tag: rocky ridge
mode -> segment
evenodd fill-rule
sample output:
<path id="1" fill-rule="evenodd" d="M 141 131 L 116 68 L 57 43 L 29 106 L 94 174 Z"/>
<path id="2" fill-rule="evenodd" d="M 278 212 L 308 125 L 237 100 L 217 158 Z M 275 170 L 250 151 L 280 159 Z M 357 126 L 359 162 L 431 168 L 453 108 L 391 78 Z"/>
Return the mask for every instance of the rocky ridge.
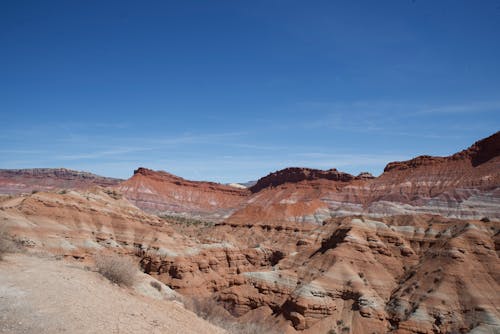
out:
<path id="1" fill-rule="evenodd" d="M 165 172 L 139 168 L 131 179 L 125 181 L 116 187 L 132 202 L 145 211 L 158 214 L 176 215 L 220 221 L 225 220 L 246 224 L 304 222 L 320 222 L 330 217 L 363 214 L 381 217 L 390 215 L 413 214 L 438 214 L 452 218 L 477 219 L 484 217 L 500 221 L 500 133 L 498 132 L 476 143 L 469 148 L 448 157 L 421 156 L 407 161 L 388 163 L 382 176 L 374 177 L 367 172 L 355 176 L 332 169 L 326 171 L 306 168 L 288 168 L 269 174 L 247 189 L 207 182 L 189 181 Z"/>
<path id="2" fill-rule="evenodd" d="M 134 173 L 133 177 L 119 184 L 116 188 L 122 193 L 133 203 L 145 211 L 159 214 L 174 215 L 184 215 L 192 217 L 202 217 L 206 219 L 216 220 L 220 220 L 226 217 L 240 205 L 247 198 L 249 191 L 246 189 L 241 189 L 227 185 L 224 185 L 212 182 L 194 181 L 190 181 L 162 171 L 155 171 L 144 168 L 138 168 Z"/>
<path id="3" fill-rule="evenodd" d="M 72 170 L 64 168 L 34 168 L 32 169 L 0 169 L 0 194 L 9 194 L 26 193 L 34 191 L 61 189 L 82 189 L 94 186 L 113 186 L 123 181 L 119 179 L 99 176 L 91 173 Z"/>
<path id="4" fill-rule="evenodd" d="M 270 187 L 275 187 L 285 183 L 295 183 L 303 181 L 309 181 L 323 179 L 334 181 L 347 182 L 358 179 L 370 179 L 374 178 L 371 174 L 366 172 L 362 173 L 356 177 L 350 174 L 338 171 L 337 169 L 321 170 L 308 168 L 290 167 L 270 174 L 258 180 L 256 184 L 249 189 L 254 193 L 258 192 L 263 189 Z"/>
<path id="5" fill-rule="evenodd" d="M 477 219 L 484 217 L 500 221 L 500 131 L 493 135 L 474 144 L 470 148 L 448 157 L 438 157 L 422 156 L 408 161 L 388 163 L 383 174 L 375 178 L 362 174 L 356 177 L 335 170 L 323 171 L 293 168 L 272 173 L 260 180 L 252 189 L 253 193 L 243 205 L 227 219 L 233 222 L 248 223 L 304 221 L 320 223 L 329 217 L 363 214 L 381 217 L 391 215 L 431 213 L 438 214 L 452 218 Z"/>

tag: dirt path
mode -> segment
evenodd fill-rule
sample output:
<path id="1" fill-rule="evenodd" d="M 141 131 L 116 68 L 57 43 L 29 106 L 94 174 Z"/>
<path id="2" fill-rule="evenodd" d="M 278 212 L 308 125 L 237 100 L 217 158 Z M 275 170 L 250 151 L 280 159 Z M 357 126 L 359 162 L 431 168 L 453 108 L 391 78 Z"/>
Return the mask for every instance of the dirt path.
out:
<path id="1" fill-rule="evenodd" d="M 199 318 L 175 302 L 148 298 L 128 289 L 112 284 L 95 272 L 85 270 L 81 265 L 51 259 L 19 254 L 7 256 L 4 261 L 0 261 L 0 333 L 52 334 L 57 333 L 113 333 L 117 334 L 136 333 L 224 333 L 220 329 Z"/>

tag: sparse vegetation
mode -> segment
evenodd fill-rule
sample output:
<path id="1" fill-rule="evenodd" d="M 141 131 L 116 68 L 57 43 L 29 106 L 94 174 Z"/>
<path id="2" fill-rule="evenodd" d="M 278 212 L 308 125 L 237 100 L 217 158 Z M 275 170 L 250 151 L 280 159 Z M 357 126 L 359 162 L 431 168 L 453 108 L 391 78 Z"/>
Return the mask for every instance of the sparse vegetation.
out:
<path id="1" fill-rule="evenodd" d="M 5 226 L 0 226 L 0 260 L 2 260 L 5 255 L 5 254 L 14 252 L 17 250 L 17 246 L 10 236 L 7 232 Z"/>
<path id="2" fill-rule="evenodd" d="M 162 288 L 161 284 L 159 282 L 155 281 L 150 281 L 150 285 L 154 288 L 160 292 L 161 292 Z"/>
<path id="3" fill-rule="evenodd" d="M 116 200 L 118 200 L 122 198 L 122 194 L 116 191 L 117 190 L 105 189 L 104 191 L 107 195 Z"/>
<path id="4" fill-rule="evenodd" d="M 175 223 L 183 225 L 192 226 L 202 226 L 209 227 L 214 225 L 214 223 L 209 221 L 198 220 L 198 219 L 179 216 L 167 215 L 160 215 L 160 218 L 164 219 L 171 223 Z"/>
<path id="5" fill-rule="evenodd" d="M 137 270 L 136 266 L 131 261 L 124 257 L 120 256 L 116 254 L 106 254 L 102 253 L 95 257 L 95 262 L 98 272 L 105 277 L 110 281 L 117 284 L 125 286 L 132 286 L 135 281 Z"/>

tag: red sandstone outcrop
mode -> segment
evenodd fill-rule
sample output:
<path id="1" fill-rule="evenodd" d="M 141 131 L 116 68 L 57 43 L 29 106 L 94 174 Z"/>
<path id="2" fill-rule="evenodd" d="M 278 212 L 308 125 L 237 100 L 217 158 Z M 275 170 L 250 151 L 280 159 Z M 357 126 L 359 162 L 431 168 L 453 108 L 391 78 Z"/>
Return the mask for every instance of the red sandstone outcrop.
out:
<path id="1" fill-rule="evenodd" d="M 500 131 L 493 135 L 474 144 L 468 149 L 448 157 L 437 157 L 423 156 L 407 161 L 389 163 L 380 177 L 372 178 L 364 173 L 356 177 L 333 170 L 327 171 L 293 168 L 275 172 L 263 178 L 251 189 L 254 193 L 240 209 L 236 210 L 228 220 L 232 222 L 246 223 L 305 221 L 321 223 L 325 218 L 332 216 L 342 216 L 362 213 L 377 216 L 404 214 L 432 213 L 455 218 L 476 219 L 487 217 L 500 221 Z"/>
<path id="2" fill-rule="evenodd" d="M 285 183 L 296 183 L 302 181 L 310 181 L 320 179 L 325 179 L 335 181 L 348 182 L 353 180 L 356 178 L 348 173 L 340 172 L 336 169 L 322 170 L 306 168 L 290 167 L 270 174 L 258 180 L 256 184 L 249 189 L 254 193 L 255 193 L 265 188 L 278 186 Z"/>
<path id="3" fill-rule="evenodd" d="M 376 220 L 360 217 L 333 218 L 320 226 L 305 223 L 295 226 L 233 225 L 225 223 L 194 230 L 196 236 L 204 245 L 183 254 L 167 255 L 151 250 L 144 250 L 142 265 L 144 270 L 182 293 L 198 296 L 213 296 L 235 315 L 248 319 L 263 313 L 289 333 L 299 330 L 305 333 L 325 333 L 332 328 L 338 332 L 361 333 L 442 333 L 473 329 L 486 331 L 500 329 L 500 313 L 497 308 L 500 297 L 493 293 L 500 288 L 500 262 L 497 257 L 500 224 L 445 219 L 438 216 L 396 216 Z"/>
<path id="4" fill-rule="evenodd" d="M 40 248 L 63 255 L 82 257 L 104 248 L 113 248 L 122 252 L 132 254 L 142 245 L 147 245 L 154 248 L 160 245 L 170 245 L 175 248 L 179 241 L 185 239 L 175 235 L 173 229 L 160 218 L 146 213 L 131 204 L 119 194 L 108 189 L 94 188 L 93 189 L 61 192 L 41 192 L 0 198 L 0 223 L 8 228 L 10 232 L 19 237 L 22 243 L 31 247 Z M 185 247 L 186 243 L 180 241 L 181 247 Z M 175 242 L 173 238 L 180 239 Z"/>
<path id="5" fill-rule="evenodd" d="M 162 171 L 154 171 L 144 168 L 139 168 L 134 172 L 134 176 L 120 184 L 118 188 L 130 201 L 145 211 L 169 215 L 175 215 L 184 214 L 192 217 L 194 216 L 208 218 L 215 220 L 223 219 L 233 211 L 247 198 L 249 191 L 245 189 L 240 189 L 226 185 L 210 182 L 190 181 Z"/>
<path id="6" fill-rule="evenodd" d="M 500 154 L 500 132 L 497 133 L 476 142 L 469 148 L 448 157 L 444 157 L 420 156 L 411 160 L 402 162 L 393 162 L 388 164 L 384 170 L 385 173 L 395 169 L 402 170 L 414 168 L 422 166 L 433 166 L 444 163 L 448 163 L 452 161 L 465 161 L 473 167 L 476 167 L 493 159 L 498 157 Z"/>
<path id="7" fill-rule="evenodd" d="M 332 169 L 326 171 L 304 168 L 288 168 L 267 175 L 247 190 L 214 183 L 189 181 L 165 172 L 156 172 L 140 167 L 132 178 L 119 185 L 118 189 L 137 206 L 149 212 L 202 218 L 218 221 L 225 219 L 233 223 L 252 224 L 281 224 L 293 222 L 320 222 L 330 217 L 358 214 L 369 214 L 373 216 L 430 213 L 454 218 L 477 219 L 484 217 L 500 221 L 500 132 L 476 143 L 467 149 L 448 157 L 421 156 L 408 161 L 388 163 L 383 174 L 376 178 L 367 172 L 355 176 Z"/>
<path id="8" fill-rule="evenodd" d="M 9 194 L 26 193 L 34 191 L 61 189 L 83 189 L 95 186 L 114 186 L 123 180 L 99 176 L 91 173 L 71 170 L 63 168 L 36 168 L 34 169 L 0 169 L 0 194 Z"/>

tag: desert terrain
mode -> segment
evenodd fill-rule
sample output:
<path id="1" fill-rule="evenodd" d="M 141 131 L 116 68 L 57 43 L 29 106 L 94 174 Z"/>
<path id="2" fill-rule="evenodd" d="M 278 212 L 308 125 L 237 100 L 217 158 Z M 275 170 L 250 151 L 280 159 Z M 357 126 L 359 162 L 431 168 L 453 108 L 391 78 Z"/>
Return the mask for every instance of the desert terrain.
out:
<path id="1" fill-rule="evenodd" d="M 445 157 L 422 156 L 406 161 L 388 163 L 383 173 L 376 177 L 364 172 L 356 176 L 333 169 L 327 170 L 293 167 L 271 173 L 248 188 L 200 181 L 190 181 L 166 172 L 139 167 L 128 180 L 105 178 L 90 173 L 59 169 L 0 170 L 0 222 L 3 242 L 8 244 L 0 262 L 0 332 L 15 333 L 224 333 L 433 333 L 500 333 L 500 133 L 498 132 L 453 155 Z M 97 259 L 113 255 L 126 259 L 137 272 L 132 285 L 114 284 L 99 274 Z M 218 313 L 208 315 L 203 305 Z"/>

